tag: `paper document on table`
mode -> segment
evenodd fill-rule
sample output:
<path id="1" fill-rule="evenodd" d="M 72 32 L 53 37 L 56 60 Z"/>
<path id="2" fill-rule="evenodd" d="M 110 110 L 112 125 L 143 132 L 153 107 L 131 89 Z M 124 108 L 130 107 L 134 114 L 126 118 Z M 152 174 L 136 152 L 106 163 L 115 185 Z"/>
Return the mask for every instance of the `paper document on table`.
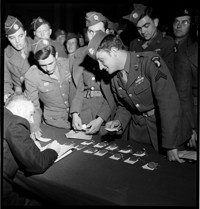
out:
<path id="1" fill-rule="evenodd" d="M 74 151 L 76 150 L 73 145 L 67 145 L 63 144 L 62 146 L 61 144 L 61 149 L 57 158 L 54 162 L 57 162 L 66 156 L 70 154 Z"/>
<path id="2" fill-rule="evenodd" d="M 87 140 L 91 140 L 92 139 L 92 135 L 88 135 L 84 133 L 86 132 L 82 131 L 75 132 L 74 130 L 73 130 L 69 131 L 69 132 L 65 134 L 67 138 L 74 138 Z"/>
<path id="3" fill-rule="evenodd" d="M 195 160 L 196 162 L 197 158 L 197 152 L 196 151 L 182 150 L 184 151 L 179 151 L 179 157 L 182 158 L 188 159 L 191 160 Z"/>

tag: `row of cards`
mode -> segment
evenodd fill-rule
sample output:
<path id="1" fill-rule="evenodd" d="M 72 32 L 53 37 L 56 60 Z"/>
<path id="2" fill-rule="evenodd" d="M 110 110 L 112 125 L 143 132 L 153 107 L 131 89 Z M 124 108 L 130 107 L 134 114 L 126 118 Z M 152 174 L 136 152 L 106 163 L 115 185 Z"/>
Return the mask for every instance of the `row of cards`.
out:
<path id="1" fill-rule="evenodd" d="M 118 149 L 118 145 L 117 144 L 113 144 L 109 145 L 109 143 L 105 141 L 104 142 L 100 142 L 96 144 L 93 143 L 96 143 L 93 141 L 85 141 L 80 144 L 76 146 L 75 145 L 75 149 L 80 150 L 86 148 L 86 147 L 88 148 L 82 152 L 85 152 L 83 153 L 93 154 L 97 156 L 103 156 L 110 151 L 112 151 Z M 146 151 L 144 149 L 140 151 L 136 151 L 132 156 L 124 160 L 123 158 L 123 154 L 132 153 L 132 149 L 128 147 L 127 148 L 118 150 L 118 153 L 116 153 L 109 157 L 109 158 L 114 160 L 118 160 L 122 159 L 124 163 L 134 164 L 140 160 L 141 159 L 137 157 L 141 157 L 146 155 Z M 158 164 L 158 163 L 153 162 L 149 162 L 142 166 L 142 168 L 150 170 L 153 170 L 157 168 Z M 94 145 L 92 146 L 94 147 L 88 147 L 86 146 L 94 144 Z M 103 148 L 104 146 L 104 149 L 100 149 L 100 150 L 97 148 Z"/>

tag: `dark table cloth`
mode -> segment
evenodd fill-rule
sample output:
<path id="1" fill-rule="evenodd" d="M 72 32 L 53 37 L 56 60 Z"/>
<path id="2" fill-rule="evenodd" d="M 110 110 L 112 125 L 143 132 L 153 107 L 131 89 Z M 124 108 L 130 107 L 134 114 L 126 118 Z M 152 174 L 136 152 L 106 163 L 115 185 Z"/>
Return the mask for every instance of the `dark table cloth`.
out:
<path id="1" fill-rule="evenodd" d="M 78 205 L 121 205 L 144 206 L 197 206 L 197 191 L 198 187 L 197 180 L 197 163 L 190 163 L 186 162 L 182 164 L 167 161 L 166 157 L 155 152 L 151 146 L 118 139 L 113 141 L 112 137 L 106 137 L 109 144 L 117 143 L 120 149 L 126 148 L 128 145 L 132 147 L 132 153 L 127 154 L 123 154 L 123 159 L 117 160 L 113 160 L 108 157 L 119 150 L 110 151 L 102 157 L 82 152 L 88 148 L 86 148 L 74 152 L 59 161 L 52 166 L 44 173 L 40 175 L 25 176 L 22 172 L 18 172 L 15 182 L 26 189 L 42 197 L 48 201 L 52 201 L 56 204 L 65 205 L 71 204 Z M 69 141 L 73 141 L 77 145 L 86 140 L 76 139 L 67 139 L 65 135 L 68 130 L 55 128 L 50 126 L 42 125 L 43 137 L 49 137 L 57 140 L 62 144 Z M 146 151 L 146 155 L 139 158 L 139 161 L 134 164 L 123 163 L 123 160 L 131 156 L 136 151 L 141 151 L 144 147 Z M 152 161 L 159 164 L 157 168 L 152 171 L 141 168 L 145 164 Z M 102 140 L 98 135 L 93 136 L 94 144 L 86 147 L 91 147 Z"/>

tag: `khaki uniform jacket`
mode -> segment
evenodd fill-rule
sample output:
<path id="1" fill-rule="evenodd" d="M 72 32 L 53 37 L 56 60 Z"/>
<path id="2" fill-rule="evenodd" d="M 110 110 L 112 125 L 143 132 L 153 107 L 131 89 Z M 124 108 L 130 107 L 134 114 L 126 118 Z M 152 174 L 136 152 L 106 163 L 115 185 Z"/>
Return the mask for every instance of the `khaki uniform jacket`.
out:
<path id="1" fill-rule="evenodd" d="M 105 72 L 99 70 L 98 62 L 89 57 L 86 53 L 87 45 L 78 49 L 75 55 L 73 64 L 72 69 L 72 81 L 70 84 L 70 114 L 75 112 L 79 113 L 83 123 L 87 124 L 92 120 L 93 120 L 99 116 L 106 122 L 111 115 L 111 114 L 115 105 L 113 95 L 110 88 L 110 76 Z M 99 97 L 85 97 L 86 91 L 101 91 L 103 96 Z M 108 99 L 110 101 L 108 104 Z"/>
<path id="2" fill-rule="evenodd" d="M 28 70 L 30 68 L 31 64 L 28 59 L 29 57 L 30 51 L 32 50 L 31 46 L 33 41 L 30 37 L 26 37 L 27 48 L 26 49 L 26 59 L 23 58 L 20 53 L 16 50 L 10 45 L 7 46 L 4 51 L 4 92 L 5 94 L 9 93 L 13 93 L 14 89 L 18 86 L 21 87 L 23 82 L 24 82 L 24 75 Z"/>
<path id="3" fill-rule="evenodd" d="M 140 52 L 149 51 L 153 51 L 159 54 L 166 63 L 171 74 L 173 77 L 174 67 L 174 55 L 173 51 L 174 47 L 174 41 L 172 37 L 168 36 L 163 36 L 162 33 L 158 30 L 157 34 L 148 46 L 144 49 L 143 49 L 142 45 L 144 44 L 145 40 L 140 39 L 136 39 L 132 41 L 131 41 L 129 49 L 131 51 Z"/>
<path id="4" fill-rule="evenodd" d="M 157 152 L 161 146 L 165 148 L 176 148 L 180 143 L 179 139 L 180 111 L 180 101 L 171 75 L 165 63 L 160 56 L 159 56 L 154 52 L 142 52 L 140 53 L 128 52 L 128 56 L 130 56 L 130 63 L 127 63 L 129 69 L 127 85 L 125 87 L 120 80 L 119 73 L 114 76 L 112 80 L 112 87 L 117 103 L 117 109 L 115 119 L 120 121 L 124 130 L 128 127 L 128 139 L 132 139 L 139 142 L 152 144 Z M 142 114 L 155 108 L 155 114 L 148 117 L 146 117 Z"/>
<path id="5" fill-rule="evenodd" d="M 57 54 L 58 52 L 58 57 L 60 57 L 67 58 L 68 57 L 66 52 L 64 46 L 62 45 L 58 42 L 54 40 L 50 39 L 50 43 L 55 47 Z"/>
<path id="6" fill-rule="evenodd" d="M 68 98 L 69 92 L 69 81 L 65 77 L 66 73 L 69 72 L 69 63 L 68 59 L 62 58 L 57 58 L 57 64 L 60 75 L 60 81 L 52 78 L 48 75 L 40 70 L 35 65 L 31 67 L 25 75 L 25 86 L 26 88 L 25 93 L 30 97 L 33 102 L 35 106 L 36 110 L 34 117 L 35 122 L 32 128 L 32 131 L 36 131 L 40 127 L 41 119 L 40 100 L 43 107 L 43 111 L 44 121 L 48 124 L 56 127 L 65 128 L 70 128 L 70 124 L 68 120 L 69 106 Z"/>

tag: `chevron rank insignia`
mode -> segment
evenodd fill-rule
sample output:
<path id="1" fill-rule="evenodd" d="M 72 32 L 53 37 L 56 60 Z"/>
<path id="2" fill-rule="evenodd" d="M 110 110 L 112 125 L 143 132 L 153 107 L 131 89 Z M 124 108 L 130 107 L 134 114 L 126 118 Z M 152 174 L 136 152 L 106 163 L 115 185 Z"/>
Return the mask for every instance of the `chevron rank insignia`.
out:
<path id="1" fill-rule="evenodd" d="M 156 67 L 160 68 L 161 67 L 160 58 L 161 57 L 156 56 L 154 58 L 153 56 L 151 60 L 155 63 Z"/>
<path id="2" fill-rule="evenodd" d="M 161 78 L 165 79 L 166 81 L 167 79 L 167 75 L 162 72 L 159 70 L 158 71 L 158 72 L 156 76 L 155 77 L 155 82 L 156 82 Z"/>

